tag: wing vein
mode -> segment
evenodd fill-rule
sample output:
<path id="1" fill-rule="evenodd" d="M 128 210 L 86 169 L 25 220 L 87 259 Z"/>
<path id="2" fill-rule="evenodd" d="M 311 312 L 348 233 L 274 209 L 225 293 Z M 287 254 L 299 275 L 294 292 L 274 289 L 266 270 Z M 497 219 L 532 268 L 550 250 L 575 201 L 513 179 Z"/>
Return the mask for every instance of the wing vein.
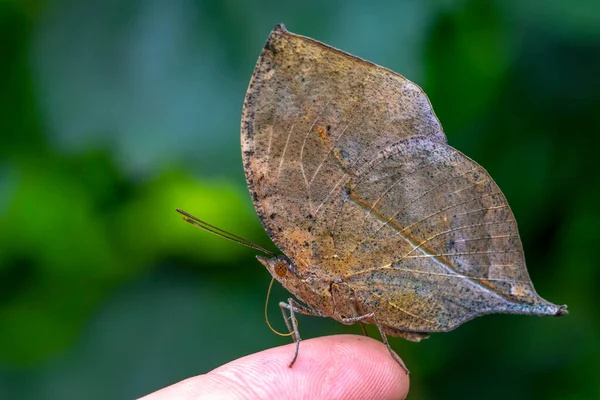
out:
<path id="1" fill-rule="evenodd" d="M 294 128 L 295 124 L 292 124 L 288 133 L 288 134 L 282 153 L 278 169 L 277 180 L 279 180 L 281 173 L 283 165 L 285 154 L 288 147 L 289 142 L 292 132 Z"/>

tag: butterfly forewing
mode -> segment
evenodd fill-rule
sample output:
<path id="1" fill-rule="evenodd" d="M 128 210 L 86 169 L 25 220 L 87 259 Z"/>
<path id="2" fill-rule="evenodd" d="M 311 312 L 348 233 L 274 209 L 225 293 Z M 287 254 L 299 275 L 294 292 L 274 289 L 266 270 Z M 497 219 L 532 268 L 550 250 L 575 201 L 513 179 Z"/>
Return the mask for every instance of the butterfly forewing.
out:
<path id="1" fill-rule="evenodd" d="M 294 245 L 297 239 L 289 230 L 307 232 L 335 197 L 339 196 L 349 178 L 349 172 L 359 168 L 372 160 L 375 155 L 389 145 L 416 133 L 444 143 L 445 138 L 427 98 L 417 86 L 397 74 L 329 47 L 313 40 L 292 34 L 278 27 L 272 33 L 259 59 L 246 98 L 242 121 L 242 141 L 244 164 L 248 182 L 263 223 L 277 245 L 283 249 Z"/>

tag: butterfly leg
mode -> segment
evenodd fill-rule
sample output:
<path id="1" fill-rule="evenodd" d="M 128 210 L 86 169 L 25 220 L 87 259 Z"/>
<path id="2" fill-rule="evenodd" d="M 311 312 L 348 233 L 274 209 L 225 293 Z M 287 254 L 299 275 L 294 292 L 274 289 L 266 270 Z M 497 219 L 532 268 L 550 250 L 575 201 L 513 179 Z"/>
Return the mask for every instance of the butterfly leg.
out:
<path id="1" fill-rule="evenodd" d="M 408 375 L 409 371 L 402 360 L 398 356 L 393 350 L 389 344 L 387 337 L 383 329 L 383 327 L 377 318 L 374 313 L 370 313 L 360 316 L 347 318 L 343 319 L 343 322 L 348 323 L 354 323 L 358 322 L 362 323 L 362 321 L 369 319 L 373 320 L 379 331 L 383 342 L 388 349 L 392 357 L 404 370 Z"/>
<path id="2" fill-rule="evenodd" d="M 363 336 L 369 337 L 369 336 L 366 330 L 365 324 L 363 322 L 359 322 L 359 323 Z"/>
<path id="3" fill-rule="evenodd" d="M 293 332 L 293 339 L 296 345 L 294 356 L 289 365 L 290 369 L 297 359 L 299 351 L 299 346 L 301 339 L 298 328 L 297 321 L 295 317 L 295 313 L 298 313 L 311 316 L 322 316 L 322 314 L 300 304 L 290 297 L 287 302 L 280 302 L 279 304 L 287 327 L 290 332 Z M 289 317 L 285 314 L 287 309 L 289 312 Z"/>

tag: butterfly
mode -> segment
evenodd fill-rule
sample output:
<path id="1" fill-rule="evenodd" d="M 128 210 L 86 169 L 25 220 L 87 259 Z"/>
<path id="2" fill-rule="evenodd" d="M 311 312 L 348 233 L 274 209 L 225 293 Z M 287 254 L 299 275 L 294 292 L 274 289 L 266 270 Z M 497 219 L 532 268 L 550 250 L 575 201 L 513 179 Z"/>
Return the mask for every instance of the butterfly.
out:
<path id="1" fill-rule="evenodd" d="M 447 332 L 480 315 L 498 313 L 558 316 L 567 314 L 566 306 L 557 306 L 538 296 L 529 277 L 515 219 L 501 190 L 482 167 L 450 145 L 425 93 L 416 84 L 389 70 L 312 39 L 288 32 L 283 25 L 277 25 L 270 35 L 256 65 L 245 99 L 241 124 L 242 159 L 247 182 L 257 212 L 267 233 L 283 254 L 256 257 L 294 297 L 279 305 L 291 315 L 285 320 L 297 346 L 291 366 L 298 355 L 300 339 L 295 314 L 330 317 L 344 324 L 367 323 L 376 325 L 393 358 L 406 368 L 387 342 L 387 335 L 418 341 L 428 337 L 431 332 Z"/>

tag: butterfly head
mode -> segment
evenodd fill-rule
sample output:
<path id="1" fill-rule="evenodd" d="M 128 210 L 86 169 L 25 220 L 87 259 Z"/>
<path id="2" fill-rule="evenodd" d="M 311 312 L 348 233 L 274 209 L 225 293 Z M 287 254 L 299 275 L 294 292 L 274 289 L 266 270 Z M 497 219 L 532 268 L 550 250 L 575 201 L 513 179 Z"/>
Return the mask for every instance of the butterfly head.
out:
<path id="1" fill-rule="evenodd" d="M 286 278 L 293 277 L 298 277 L 298 272 L 296 268 L 287 257 L 282 255 L 270 258 L 262 256 L 257 256 L 258 261 L 265 266 L 274 278 L 280 281 Z"/>
<path id="2" fill-rule="evenodd" d="M 333 316 L 334 307 L 330 290 L 330 280 L 326 279 L 318 278 L 310 268 L 298 268 L 290 259 L 283 255 L 270 258 L 262 256 L 257 256 L 257 258 L 267 269 L 278 282 L 299 300 L 303 302 L 319 315 Z"/>

